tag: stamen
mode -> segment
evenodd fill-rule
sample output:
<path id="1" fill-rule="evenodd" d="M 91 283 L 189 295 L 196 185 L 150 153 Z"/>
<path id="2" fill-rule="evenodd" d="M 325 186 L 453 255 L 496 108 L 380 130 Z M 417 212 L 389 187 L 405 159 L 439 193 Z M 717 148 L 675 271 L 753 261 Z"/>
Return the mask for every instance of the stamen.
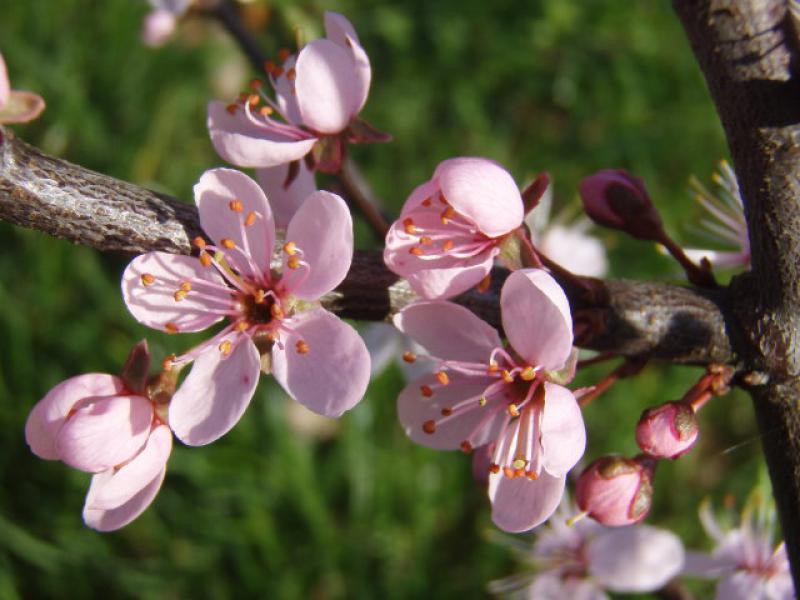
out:
<path id="1" fill-rule="evenodd" d="M 426 207 L 430 207 L 432 203 L 431 199 L 430 198 L 426 198 L 421 204 Z"/>
<path id="2" fill-rule="evenodd" d="M 418 246 L 414 246 L 409 249 L 409 253 L 416 256 L 420 256 L 424 255 L 424 252 L 422 248 Z"/>
<path id="3" fill-rule="evenodd" d="M 297 255 L 291 255 L 287 260 L 287 265 L 290 269 L 295 270 L 299 268 L 301 264 L 301 258 Z"/>
<path id="4" fill-rule="evenodd" d="M 513 403 L 510 403 L 507 408 L 507 410 L 508 414 L 512 417 L 518 417 L 520 414 L 519 410 L 517 405 Z"/>
<path id="5" fill-rule="evenodd" d="M 447 417 L 451 415 L 452 415 L 453 411 L 451 408 L 446 407 L 441 409 L 441 415 Z"/>
<path id="6" fill-rule="evenodd" d="M 520 376 L 524 381 L 532 381 L 536 376 L 536 370 L 531 366 L 527 366 L 521 371 Z"/>
<path id="7" fill-rule="evenodd" d="M 264 64 L 264 69 L 267 73 L 271 75 L 276 76 L 275 73 L 276 72 L 278 68 L 274 61 L 270 60 L 266 60 Z"/>
<path id="8" fill-rule="evenodd" d="M 440 218 L 442 225 L 447 225 L 456 215 L 456 211 L 451 207 L 449 206 L 441 213 Z"/>
<path id="9" fill-rule="evenodd" d="M 403 220 L 404 231 L 410 235 L 414 235 L 418 232 L 418 228 L 414 225 L 412 217 L 408 217 Z"/>
<path id="10" fill-rule="evenodd" d="M 149 286 L 155 283 L 156 279 L 155 278 L 152 274 L 146 273 L 141 276 L 141 281 L 142 285 L 147 286 Z"/>
<path id="11" fill-rule="evenodd" d="M 422 236 L 420 239 L 420 244 L 427 245 L 431 244 L 433 242 L 433 238 L 429 236 Z"/>
<path id="12" fill-rule="evenodd" d="M 186 281 L 180 284 L 180 290 L 187 292 L 187 293 L 192 290 L 192 284 L 188 281 Z"/>
<path id="13" fill-rule="evenodd" d="M 256 107 L 259 104 L 261 99 L 259 95 L 255 94 L 252 94 L 248 96 L 247 101 L 251 109 Z"/>
<path id="14" fill-rule="evenodd" d="M 282 308 L 277 304 L 273 304 L 270 308 L 270 313 L 274 319 L 280 320 L 284 318 L 285 314 Z"/>
<path id="15" fill-rule="evenodd" d="M 289 81 L 294 81 L 296 77 L 296 72 L 294 68 L 290 68 L 286 73 L 286 76 Z"/>
<path id="16" fill-rule="evenodd" d="M 283 249 L 286 254 L 290 256 L 295 255 L 297 252 L 297 246 L 295 242 L 291 241 L 284 243 Z"/>
<path id="17" fill-rule="evenodd" d="M 181 289 L 176 291 L 173 295 L 175 301 L 178 302 L 182 300 L 187 296 L 188 292 L 185 291 Z"/>
<path id="18" fill-rule="evenodd" d="M 193 243 L 197 248 L 202 249 L 200 250 L 205 249 L 205 248 L 207 244 L 205 240 L 200 236 L 198 236 L 194 238 Z"/>
<path id="19" fill-rule="evenodd" d="M 251 326 L 249 322 L 245 320 L 240 320 L 234 325 L 234 329 L 238 332 L 240 333 L 244 333 Z"/>
<path id="20" fill-rule="evenodd" d="M 461 450 L 465 453 L 468 454 L 472 452 L 473 448 L 472 444 L 468 441 L 463 441 L 460 445 Z"/>
<path id="21" fill-rule="evenodd" d="M 405 351 L 407 352 L 404 352 L 402 357 L 404 362 L 409 363 L 414 363 L 417 359 L 416 355 L 409 351 Z"/>
<path id="22" fill-rule="evenodd" d="M 169 322 L 164 325 L 165 330 L 169 333 L 173 334 L 177 333 L 179 330 L 178 326 L 173 322 Z"/>
<path id="23" fill-rule="evenodd" d="M 505 368 L 502 372 L 502 377 L 504 381 L 508 383 L 512 383 L 514 381 L 514 377 L 510 371 L 506 369 Z"/>
<path id="24" fill-rule="evenodd" d="M 259 110 L 258 112 L 263 116 L 267 117 L 271 115 L 274 111 L 272 107 L 268 106 L 262 106 Z"/>
<path id="25" fill-rule="evenodd" d="M 428 420 L 423 423 L 422 428 L 425 433 L 431 435 L 435 433 L 436 429 L 436 423 L 432 420 Z"/>
<path id="26" fill-rule="evenodd" d="M 507 467 L 503 467 L 503 471 L 506 477 L 510 479 L 514 479 L 516 476 L 516 472 L 513 468 L 506 466 Z"/>
<path id="27" fill-rule="evenodd" d="M 203 267 L 210 267 L 213 261 L 212 258 L 209 253 L 208 253 L 204 251 L 199 255 L 199 259 Z"/>
<path id="28" fill-rule="evenodd" d="M 172 370 L 173 362 L 177 356 L 173 353 L 164 358 L 161 364 L 163 371 L 167 371 Z"/>
<path id="29" fill-rule="evenodd" d="M 432 397 L 433 395 L 433 391 L 431 387 L 427 385 L 420 385 L 420 390 L 423 396 L 426 397 Z"/>
<path id="30" fill-rule="evenodd" d="M 500 469 L 499 465 L 495 463 L 492 463 L 489 465 L 489 469 L 488 469 L 490 473 L 495 474 L 499 473 Z"/>
<path id="31" fill-rule="evenodd" d="M 267 295 L 265 291 L 263 289 L 259 289 L 253 294 L 254 300 L 257 304 L 263 304 L 265 301 Z"/>
<path id="32" fill-rule="evenodd" d="M 229 356 L 232 350 L 232 345 L 229 340 L 225 340 L 219 344 L 218 348 L 221 353 L 225 356 Z"/>
<path id="33" fill-rule="evenodd" d="M 490 361 L 489 365 L 487 369 L 487 374 L 491 375 L 495 374 L 499 371 L 499 367 L 496 361 Z"/>
<path id="34" fill-rule="evenodd" d="M 443 385 L 448 385 L 449 383 L 449 377 L 446 372 L 442 371 L 440 371 L 436 373 L 436 377 L 440 384 Z"/>
<path id="35" fill-rule="evenodd" d="M 300 354 L 307 354 L 310 350 L 310 348 L 306 341 L 300 340 L 298 340 L 295 345 L 297 353 Z"/>
<path id="36" fill-rule="evenodd" d="M 236 245 L 234 241 L 229 238 L 223 238 L 220 243 L 224 248 L 232 250 L 232 249 L 236 248 Z"/>
<path id="37" fill-rule="evenodd" d="M 525 459 L 521 458 L 517 458 L 512 462 L 512 466 L 516 469 L 523 469 L 527 465 L 527 461 Z"/>
<path id="38" fill-rule="evenodd" d="M 485 396 L 481 396 L 479 399 L 479 405 L 482 407 L 486 406 L 488 400 L 487 399 Z"/>
<path id="39" fill-rule="evenodd" d="M 257 219 L 257 215 L 254 211 L 250 211 L 244 221 L 245 226 L 249 227 L 253 225 Z"/>
<path id="40" fill-rule="evenodd" d="M 244 207 L 242 201 L 238 199 L 234 199 L 229 202 L 229 207 L 233 212 L 240 213 L 242 212 Z"/>
<path id="41" fill-rule="evenodd" d="M 537 480 L 539 476 L 536 472 L 531 470 L 532 471 L 526 471 L 525 474 L 527 478 L 533 481 Z"/>
<path id="42" fill-rule="evenodd" d="M 453 239 L 447 239 L 442 245 L 442 249 L 444 252 L 448 252 L 453 248 L 454 244 L 455 243 L 451 240 Z"/>
<path id="43" fill-rule="evenodd" d="M 278 53 L 279 58 L 281 62 L 284 62 L 288 59 L 291 54 L 289 50 L 285 48 L 281 48 Z"/>
<path id="44" fill-rule="evenodd" d="M 478 292 L 482 293 L 486 293 L 489 289 L 491 285 L 491 276 L 492 275 L 488 274 L 478 283 L 477 288 Z"/>
<path id="45" fill-rule="evenodd" d="M 236 112 L 238 107 L 236 103 L 232 103 L 227 105 L 226 110 L 230 115 L 235 115 Z"/>
<path id="46" fill-rule="evenodd" d="M 263 85 L 263 83 L 260 79 L 256 78 L 254 78 L 249 82 L 249 86 L 251 90 L 256 91 L 260 90 Z"/>

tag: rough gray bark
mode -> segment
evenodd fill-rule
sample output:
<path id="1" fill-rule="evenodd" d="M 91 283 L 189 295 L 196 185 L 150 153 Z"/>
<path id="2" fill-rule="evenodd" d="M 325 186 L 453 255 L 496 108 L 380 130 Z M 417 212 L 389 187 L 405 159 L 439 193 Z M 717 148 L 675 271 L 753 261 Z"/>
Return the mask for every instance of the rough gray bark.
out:
<path id="1" fill-rule="evenodd" d="M 185 254 L 191 253 L 191 239 L 202 233 L 194 206 L 45 155 L 17 138 L 10 130 L 0 128 L 0 219 L 101 250 L 133 254 L 154 250 Z M 726 326 L 729 303 L 724 289 L 706 291 L 664 284 L 623 281 L 596 282 L 597 291 L 590 295 L 570 281 L 563 281 L 581 332 L 578 341 L 584 347 L 631 356 L 646 355 L 679 363 L 703 364 L 736 361 Z M 322 301 L 327 307 L 345 317 L 364 320 L 383 320 L 416 298 L 406 282 L 387 270 L 379 252 L 356 252 L 352 267 L 345 281 Z M 500 327 L 498 295 L 505 273 L 497 269 L 491 290 L 483 294 L 475 292 L 462 295 L 458 300 L 492 324 Z"/>
<path id="2" fill-rule="evenodd" d="M 800 381 L 800 205 L 800 82 L 795 72 L 799 63 L 797 40 L 785 0 L 673 0 L 674 7 L 683 24 L 705 78 L 725 130 L 744 199 L 752 250 L 752 271 L 732 282 L 734 328 L 745 336 L 735 347 L 747 366 L 764 370 L 764 383 L 751 389 L 767 462 L 790 560 L 796 589 L 800 589 L 800 415 L 798 408 Z"/>

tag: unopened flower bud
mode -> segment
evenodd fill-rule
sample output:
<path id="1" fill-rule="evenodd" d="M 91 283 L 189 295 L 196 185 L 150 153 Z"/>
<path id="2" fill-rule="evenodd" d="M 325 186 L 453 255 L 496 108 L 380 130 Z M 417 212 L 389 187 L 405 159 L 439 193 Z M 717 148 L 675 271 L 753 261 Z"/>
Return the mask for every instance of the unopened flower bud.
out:
<path id="1" fill-rule="evenodd" d="M 654 241 L 661 241 L 663 234 L 662 221 L 649 196 L 642 180 L 621 169 L 610 169 L 600 171 L 583 179 L 580 185 L 580 192 L 586 213 L 593 220 L 603 226 L 624 231 L 635 238 Z"/>
<path id="2" fill-rule="evenodd" d="M 636 441 L 640 448 L 649 455 L 656 458 L 676 458 L 690 450 L 698 438 L 699 427 L 695 412 L 692 407 L 684 403 L 672 401 L 643 412 L 636 429 Z"/>
<path id="3" fill-rule="evenodd" d="M 655 463 L 653 459 L 642 455 L 634 459 L 612 456 L 597 459 L 586 468 L 579 478 L 576 485 L 576 500 L 579 508 L 601 524 L 608 526 L 624 526 L 640 522 L 648 514 L 652 501 L 652 479 Z"/>

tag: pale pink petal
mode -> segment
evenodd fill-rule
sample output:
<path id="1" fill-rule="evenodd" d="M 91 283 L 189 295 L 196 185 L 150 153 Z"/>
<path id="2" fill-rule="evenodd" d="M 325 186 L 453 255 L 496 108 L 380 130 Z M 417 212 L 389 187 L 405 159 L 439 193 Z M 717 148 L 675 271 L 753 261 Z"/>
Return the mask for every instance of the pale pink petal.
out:
<path id="1" fill-rule="evenodd" d="M 318 139 L 299 129 L 294 129 L 291 136 L 282 132 L 260 128 L 247 121 L 239 109 L 234 116 L 227 111 L 227 105 L 221 102 L 210 102 L 208 106 L 208 116 L 207 123 L 212 143 L 216 151 L 222 158 L 235 165 L 242 167 L 270 167 L 300 159 L 309 153 Z"/>
<path id="2" fill-rule="evenodd" d="M 141 32 L 141 39 L 144 44 L 151 47 L 158 47 L 166 42 L 175 30 L 177 22 L 175 15 L 170 11 L 162 9 L 156 9 L 148 13 L 143 20 Z"/>
<path id="3" fill-rule="evenodd" d="M 637 525 L 629 527 L 606 529 L 590 542 L 586 549 L 589 574 L 610 591 L 624 593 L 651 592 L 663 587 L 668 581 L 680 573 L 684 562 L 684 550 L 680 539 L 674 534 L 668 531 L 644 525 Z"/>
<path id="4" fill-rule="evenodd" d="M 538 575 L 528 590 L 527 599 L 536 600 L 609 600 L 608 596 L 592 580 L 573 577 L 563 578 L 557 573 L 545 572 Z"/>
<path id="5" fill-rule="evenodd" d="M 220 246 L 223 239 L 230 239 L 251 258 L 263 273 L 269 273 L 271 257 L 275 241 L 275 227 L 270 206 L 260 186 L 252 179 L 243 173 L 234 169 L 217 168 L 205 172 L 193 188 L 195 200 L 198 207 L 201 225 L 206 234 Z M 231 209 L 230 203 L 235 200 L 241 201 L 242 209 L 239 213 Z M 252 226 L 246 226 L 245 221 L 252 212 L 258 216 Z"/>
<path id="6" fill-rule="evenodd" d="M 294 242 L 301 253 L 302 262 L 308 264 L 296 269 L 289 269 L 286 263 L 288 256 L 284 259 L 283 278 L 281 282 L 288 293 L 301 299 L 315 300 L 336 287 L 345 277 L 350 267 L 353 254 L 353 231 L 352 218 L 345 202 L 338 196 L 329 192 L 317 191 L 309 196 L 298 209 L 288 226 L 286 236 L 287 242 Z"/>
<path id="7" fill-rule="evenodd" d="M 355 113 L 359 112 L 367 100 L 371 79 L 371 66 L 367 55 L 360 43 L 357 35 L 352 25 L 342 14 L 326 11 L 324 19 L 325 23 L 326 37 L 337 44 L 350 50 L 353 55 L 358 83 L 358 95 L 360 99 Z"/>
<path id="8" fill-rule="evenodd" d="M 566 227 L 558 225 L 553 225 L 548 228 L 542 237 L 538 247 L 546 256 L 568 270 L 578 275 L 593 277 L 602 277 L 606 275 L 608 268 L 608 262 L 604 245 L 600 240 L 583 232 L 583 227 L 579 226 Z"/>
<path id="9" fill-rule="evenodd" d="M 91 373 L 70 378 L 60 383 L 50 390 L 34 407 L 28 417 L 25 428 L 26 441 L 34 453 L 42 459 L 55 460 L 60 458 L 55 446 L 55 440 L 69 413 L 75 405 L 87 398 L 117 395 L 125 389 L 121 378 L 107 374 Z"/>
<path id="10" fill-rule="evenodd" d="M 175 330 L 182 332 L 200 331 L 224 318 L 222 312 L 234 309 L 233 295 L 221 288 L 228 288 L 219 274 L 212 266 L 204 267 L 197 257 L 180 256 L 162 252 L 151 252 L 135 258 L 124 271 L 122 279 L 122 293 L 127 308 L 140 323 L 162 331 Z M 191 290 L 180 300 L 176 300 L 175 292 L 186 282 L 190 282 Z"/>
<path id="11" fill-rule="evenodd" d="M 375 377 L 379 375 L 394 361 L 398 360 L 402 353 L 401 342 L 402 334 L 390 324 L 381 322 L 376 322 L 368 325 L 361 330 L 360 334 L 370 354 L 371 368 L 371 376 Z"/>
<path id="12" fill-rule="evenodd" d="M 523 269 L 510 274 L 501 291 L 501 310 L 504 329 L 511 346 L 532 366 L 540 366 L 547 370 L 556 370 L 563 366 L 570 355 L 573 340 L 571 315 L 568 301 L 562 289 L 550 275 L 540 269 Z"/>
<path id="13" fill-rule="evenodd" d="M 368 351 L 355 329 L 324 309 L 315 309 L 295 315 L 290 321 L 291 332 L 281 333 L 282 349 L 276 343 L 272 352 L 272 365 L 274 377 L 287 393 L 309 409 L 324 416 L 337 417 L 357 404 L 362 398 L 366 390 L 370 373 L 370 360 Z M 300 352 L 297 344 L 305 341 L 304 352 Z"/>
<path id="14" fill-rule="evenodd" d="M 550 474 L 556 476 L 564 476 L 577 462 L 584 454 L 586 443 L 586 433 L 581 411 L 577 401 L 570 390 L 557 384 L 544 382 L 545 390 L 544 405 L 541 424 L 541 441 L 543 453 L 543 467 Z"/>
<path id="15" fill-rule="evenodd" d="M 419 343 L 433 356 L 444 359 L 482 363 L 488 363 L 492 351 L 503 346 L 496 330 L 463 306 L 448 302 L 438 301 L 420 301 L 407 307 L 394 316 L 393 321 L 396 327 Z"/>
<path id="16" fill-rule="evenodd" d="M 297 56 L 295 86 L 298 105 L 304 124 L 313 131 L 324 134 L 338 134 L 344 130 L 353 116 L 357 114 L 362 98 L 362 84 L 357 73 L 351 52 L 327 39 L 317 39 L 306 45 Z"/>
<path id="17" fill-rule="evenodd" d="M 565 477 L 555 478 L 543 470 L 537 480 L 532 480 L 526 477 L 507 478 L 502 470 L 498 473 L 491 473 L 489 479 L 489 496 L 492 503 L 492 520 L 497 526 L 505 531 L 516 533 L 527 531 L 546 521 L 558 507 L 564 492 Z"/>
<path id="18" fill-rule="evenodd" d="M 153 408 L 149 401 L 141 396 L 107 396 L 86 399 L 83 404 L 72 413 L 61 428 L 56 439 L 55 447 L 59 457 L 66 464 L 80 470 L 94 473 L 98 473 L 119 465 L 131 459 L 144 445 L 148 437 L 153 416 Z"/>
<path id="19" fill-rule="evenodd" d="M 146 486 L 126 503 L 112 510 L 94 509 L 89 507 L 96 494 L 113 476 L 113 469 L 93 476 L 87 496 L 83 511 L 83 519 L 87 526 L 93 529 L 104 532 L 116 530 L 128 524 L 139 516 L 150 504 L 157 494 L 163 481 L 165 473 L 165 468 Z"/>
<path id="20" fill-rule="evenodd" d="M 445 160 L 437 167 L 434 176 L 447 200 L 457 212 L 467 217 L 475 223 L 483 233 L 490 237 L 496 237 L 506 234 L 520 226 L 523 220 L 523 203 L 517 186 L 510 174 L 495 162 L 481 158 L 468 157 Z"/>
<path id="21" fill-rule="evenodd" d="M 795 600 L 794 588 L 788 566 L 786 570 L 775 574 L 769 577 L 764 583 L 764 594 L 765 600 Z"/>
<path id="22" fill-rule="evenodd" d="M 289 79 L 289 75 L 290 70 L 294 69 L 296 62 L 296 55 L 290 55 L 282 65 L 283 73 L 274 80 L 274 86 L 277 105 L 282 115 L 288 122 L 296 126 L 302 124 L 302 117 L 299 111 L 295 89 L 294 79 Z"/>
<path id="23" fill-rule="evenodd" d="M 172 398 L 169 409 L 169 423 L 176 436 L 187 445 L 199 446 L 211 443 L 229 431 L 239 420 L 250 403 L 257 385 L 261 366 L 259 352 L 249 337 L 243 337 L 237 341 L 232 335 L 229 339 L 234 345 L 234 350 L 226 357 L 218 348 L 209 348 L 196 359 L 191 371 Z"/>
<path id="24" fill-rule="evenodd" d="M 733 558 L 724 556 L 720 557 L 701 552 L 687 551 L 685 554 L 685 560 L 682 574 L 687 576 L 703 578 L 715 579 L 734 571 L 737 565 L 737 561 Z"/>
<path id="25" fill-rule="evenodd" d="M 410 213 L 426 208 L 421 204 L 426 200 L 431 198 L 439 192 L 439 187 L 438 182 L 434 180 L 430 180 L 416 187 L 406 200 L 401 210 L 400 221 Z"/>
<path id="26" fill-rule="evenodd" d="M 712 266 L 723 267 L 731 267 L 748 266 L 750 262 L 750 252 L 720 251 L 707 249 L 684 249 L 686 255 L 694 262 L 699 263 L 705 258 L 710 262 Z"/>
<path id="27" fill-rule="evenodd" d="M 10 84 L 7 72 L 7 68 L 2 54 L 0 52 L 0 108 L 1 110 L 8 101 L 10 90 Z"/>
<path id="28" fill-rule="evenodd" d="M 26 123 L 38 117 L 45 108 L 45 100 L 40 96 L 32 92 L 11 90 L 8 96 L 7 101 L 0 109 L 0 123 Z"/>
<path id="29" fill-rule="evenodd" d="M 144 447 L 132 460 L 114 472 L 113 476 L 95 489 L 89 509 L 113 510 L 121 506 L 133 498 L 150 483 L 161 475 L 165 468 L 172 446 L 172 433 L 166 425 L 159 425 L 152 430 Z"/>
<path id="30" fill-rule="evenodd" d="M 462 443 L 469 440 L 473 447 L 484 445 L 497 438 L 501 431 L 504 419 L 504 413 L 496 410 L 494 405 L 490 403 L 480 407 L 480 398 L 487 386 L 496 380 L 486 377 L 468 377 L 452 373 L 449 385 L 441 386 L 434 375 L 427 375 L 406 386 L 398 398 L 398 414 L 399 420 L 409 438 L 418 443 L 434 449 L 449 450 L 459 449 Z M 442 409 L 453 409 L 459 402 L 471 400 L 473 405 L 467 410 L 455 411 L 449 418 L 443 418 Z M 434 433 L 427 433 L 422 426 L 428 421 L 437 421 Z M 431 387 L 434 392 L 432 396 L 426 398 L 421 389 L 422 385 Z"/>
<path id="31" fill-rule="evenodd" d="M 767 600 L 763 593 L 764 589 L 764 581 L 762 577 L 745 571 L 739 571 L 728 577 L 722 579 L 717 586 L 715 597 L 716 600 Z"/>
<path id="32" fill-rule="evenodd" d="M 265 193 L 272 209 L 276 228 L 285 230 L 289 222 L 305 199 L 317 189 L 313 171 L 308 168 L 304 161 L 300 160 L 296 176 L 286 188 L 287 177 L 289 170 L 289 164 L 256 170 L 256 174 L 258 181 Z"/>

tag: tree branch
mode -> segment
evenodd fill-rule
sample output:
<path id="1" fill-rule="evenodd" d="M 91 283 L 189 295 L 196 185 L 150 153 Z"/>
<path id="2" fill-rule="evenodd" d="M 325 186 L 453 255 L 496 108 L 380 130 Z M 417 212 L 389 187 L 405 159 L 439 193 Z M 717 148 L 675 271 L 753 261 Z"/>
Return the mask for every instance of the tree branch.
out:
<path id="1" fill-rule="evenodd" d="M 0 128 L 0 219 L 104 251 L 134 254 L 155 250 L 184 254 L 191 253 L 191 240 L 202 233 L 194 206 L 45 155 L 17 138 L 10 130 Z M 590 294 L 572 282 L 563 281 L 581 334 L 577 342 L 585 347 L 630 356 L 646 355 L 679 363 L 706 364 L 714 362 L 732 363 L 736 359 L 728 333 L 729 303 L 726 289 L 702 290 L 664 284 L 623 281 L 596 282 L 599 292 Z M 324 306 L 345 317 L 364 320 L 383 320 L 417 298 L 406 282 L 387 270 L 379 252 L 358 251 L 346 280 L 323 300 Z M 499 291 L 507 272 L 496 268 L 491 289 L 485 293 L 469 292 L 456 300 L 500 329 Z"/>
<path id="2" fill-rule="evenodd" d="M 674 7 L 684 26 L 724 126 L 743 196 L 752 250 L 752 272 L 739 277 L 732 283 L 734 328 L 743 332 L 746 342 L 738 347 L 746 365 L 764 369 L 769 380 L 752 390 L 756 413 L 790 560 L 796 589 L 800 589 L 800 413 L 798 409 L 800 390 L 800 206 L 800 82 L 794 72 L 798 64 L 797 39 L 784 0 L 673 0 Z"/>

